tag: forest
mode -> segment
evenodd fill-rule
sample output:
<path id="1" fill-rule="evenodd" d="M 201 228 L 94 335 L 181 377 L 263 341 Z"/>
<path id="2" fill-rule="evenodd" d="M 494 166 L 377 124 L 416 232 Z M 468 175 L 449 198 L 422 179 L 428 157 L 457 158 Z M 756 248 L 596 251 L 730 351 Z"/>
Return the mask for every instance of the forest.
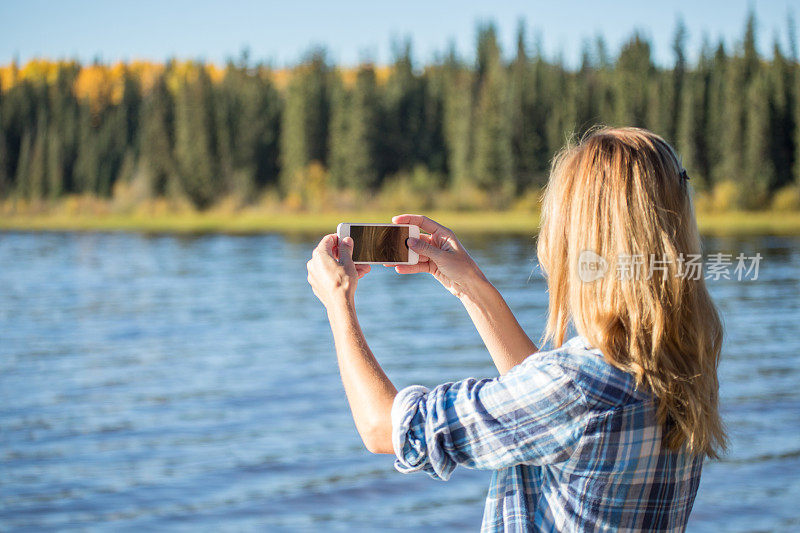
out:
<path id="1" fill-rule="evenodd" d="M 554 155 L 566 142 L 598 124 L 642 126 L 657 132 L 676 147 L 691 178 L 699 210 L 800 209 L 800 67 L 793 21 L 768 52 L 757 50 L 757 22 L 752 15 L 743 23 L 743 34 L 735 46 L 705 39 L 695 61 L 687 60 L 687 29 L 679 21 L 674 32 L 671 65 L 657 65 L 650 40 L 636 31 L 612 57 L 602 37 L 585 43 L 579 65 L 569 68 L 562 59 L 546 57 L 520 23 L 515 51 L 501 51 L 495 25 L 479 23 L 473 60 L 464 60 L 452 49 L 424 65 L 415 62 L 410 41 L 395 44 L 392 64 L 339 68 L 329 60 L 324 49 L 313 48 L 297 66 L 279 69 L 254 61 L 245 53 L 221 66 L 202 61 L 171 60 L 162 64 L 134 61 L 114 64 L 42 59 L 0 67 L 0 201 L 14 209 L 46 208 L 74 198 L 92 198 L 126 210 L 155 200 L 176 208 L 205 210 L 224 204 L 236 209 L 260 204 L 286 210 L 317 210 L 332 206 L 346 208 L 365 201 L 454 209 L 505 209 L 515 205 L 534 206 Z"/>

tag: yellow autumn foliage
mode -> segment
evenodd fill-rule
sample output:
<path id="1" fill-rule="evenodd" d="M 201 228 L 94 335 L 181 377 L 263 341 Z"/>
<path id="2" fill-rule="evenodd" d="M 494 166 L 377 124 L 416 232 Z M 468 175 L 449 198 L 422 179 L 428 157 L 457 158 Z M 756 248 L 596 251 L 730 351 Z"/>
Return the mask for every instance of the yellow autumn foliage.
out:
<path id="1" fill-rule="evenodd" d="M 158 79 L 166 70 L 166 64 L 143 60 L 136 60 L 106 64 L 94 64 L 82 65 L 72 60 L 59 60 L 33 59 L 20 66 L 14 62 L 0 66 L 0 91 L 7 91 L 23 81 L 43 82 L 48 84 L 55 83 L 60 69 L 77 68 L 78 72 L 74 85 L 74 94 L 79 98 L 89 101 L 93 112 L 98 112 L 107 106 L 119 103 L 122 99 L 124 88 L 124 77 L 126 72 L 134 76 L 140 83 L 142 90 L 146 93 L 150 91 Z M 203 63 L 191 60 L 173 62 L 166 81 L 168 88 L 173 92 L 177 91 L 182 83 L 194 81 L 201 71 L 205 71 L 212 83 L 220 83 L 226 75 L 226 69 L 213 63 Z M 303 64 L 295 67 L 282 69 L 260 68 L 255 73 L 260 77 L 269 78 L 279 90 L 285 89 L 293 77 L 304 70 Z M 355 82 L 359 67 L 335 69 L 341 76 L 346 86 L 352 86 Z M 390 66 L 374 66 L 376 82 L 380 85 L 387 81 L 392 71 Z"/>
<path id="2" fill-rule="evenodd" d="M 111 75 L 109 67 L 102 65 L 90 65 L 82 68 L 77 77 L 74 88 L 75 94 L 77 98 L 88 100 L 93 113 L 97 113 L 112 102 L 112 94 L 114 91 L 114 80 Z M 121 79 L 117 82 L 121 85 Z"/>

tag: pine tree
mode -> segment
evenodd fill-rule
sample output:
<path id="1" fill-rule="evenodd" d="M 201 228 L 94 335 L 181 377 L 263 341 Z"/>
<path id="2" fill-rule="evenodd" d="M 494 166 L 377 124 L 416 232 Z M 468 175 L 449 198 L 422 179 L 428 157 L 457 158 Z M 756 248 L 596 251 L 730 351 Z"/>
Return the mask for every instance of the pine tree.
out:
<path id="1" fill-rule="evenodd" d="M 28 184 L 23 184 L 19 181 L 22 176 L 27 179 L 27 166 L 30 154 L 32 139 L 28 138 L 28 145 L 24 144 L 26 135 L 30 138 L 30 132 L 35 126 L 37 118 L 37 104 L 35 91 L 31 83 L 27 80 L 22 80 L 5 92 L 0 103 L 0 126 L 4 130 L 5 144 L 5 152 L 8 183 L 6 187 L 8 194 L 18 193 Z M 12 72 L 16 73 L 16 64 L 12 62 Z"/>
<path id="2" fill-rule="evenodd" d="M 575 127 L 573 120 L 575 109 L 569 98 L 558 97 L 557 95 L 568 95 L 571 91 L 569 77 L 565 69 L 548 67 L 545 71 L 544 80 L 544 93 L 548 94 L 544 124 L 544 129 L 547 145 L 544 158 L 549 159 L 550 155 L 555 153 L 562 148 Z M 563 66 L 563 61 L 559 58 L 558 64 Z"/>
<path id="3" fill-rule="evenodd" d="M 774 180 L 767 185 L 771 193 L 793 181 L 792 170 L 794 162 L 794 135 L 795 125 L 794 108 L 796 104 L 793 88 L 793 79 L 795 74 L 791 65 L 780 49 L 779 43 L 775 41 L 773 48 L 773 59 L 771 64 L 768 68 L 768 81 L 771 104 L 769 108 L 769 147 L 770 157 L 774 171 Z"/>
<path id="4" fill-rule="evenodd" d="M 675 62 L 672 73 L 671 80 L 669 105 L 660 107 L 667 107 L 665 128 L 663 134 L 668 141 L 675 142 L 677 138 L 679 125 L 681 121 L 681 113 L 683 109 L 683 94 L 686 76 L 687 67 L 685 49 L 685 45 L 688 34 L 687 29 L 682 19 L 679 19 L 673 39 L 672 47 L 675 58 Z"/>
<path id="5" fill-rule="evenodd" d="M 719 166 L 714 181 L 719 182 L 726 181 L 741 182 L 745 179 L 742 170 L 744 165 L 743 154 L 745 150 L 745 138 L 747 115 L 745 101 L 748 97 L 749 82 L 745 62 L 742 57 L 732 57 L 728 63 L 723 83 L 724 93 L 718 124 L 721 141 Z"/>
<path id="6" fill-rule="evenodd" d="M 682 159 L 682 163 L 692 176 L 695 189 L 710 189 L 711 169 L 708 143 L 709 125 L 710 88 L 712 77 L 712 66 L 713 56 L 705 42 L 695 71 L 686 75 L 682 92 L 682 106 L 677 134 L 677 147 Z"/>
<path id="7" fill-rule="evenodd" d="M 140 120 L 142 130 L 139 163 L 144 170 L 149 182 L 147 188 L 151 196 L 176 196 L 180 190 L 180 186 L 177 180 L 177 167 L 173 157 L 174 141 L 174 107 L 173 100 L 166 85 L 165 76 L 161 75 L 156 80 L 141 108 L 142 116 Z"/>
<path id="8" fill-rule="evenodd" d="M 794 59 L 793 91 L 795 104 L 794 109 L 794 121 L 795 125 L 794 132 L 794 153 L 793 176 L 795 184 L 800 184 L 800 68 L 797 64 L 797 58 L 795 54 Z"/>
<path id="9" fill-rule="evenodd" d="M 237 142 L 234 152 L 234 161 L 236 168 L 247 169 L 248 174 L 252 171 L 253 181 L 252 186 L 254 190 L 267 186 L 275 185 L 278 179 L 279 141 L 282 107 L 281 97 L 271 80 L 272 72 L 262 65 L 255 67 L 253 74 L 248 74 L 244 83 L 241 100 L 243 119 L 238 121 Z"/>
<path id="10" fill-rule="evenodd" d="M 361 190 L 368 190 L 377 184 L 376 145 L 376 124 L 378 104 L 377 100 L 375 72 L 371 65 L 364 65 L 359 68 L 354 87 L 348 88 L 338 83 L 333 102 L 330 147 L 331 145 L 331 178 L 336 185 Z"/>
<path id="11" fill-rule="evenodd" d="M 214 121 L 213 97 L 207 71 L 203 66 L 197 66 L 187 74 L 181 82 L 176 104 L 175 123 L 175 155 L 178 176 L 182 190 L 195 206 L 202 209 L 209 207 L 223 190 L 218 171 L 216 132 Z"/>
<path id="12" fill-rule="evenodd" d="M 616 101 L 617 95 L 614 82 L 615 70 L 609 59 L 604 39 L 600 35 L 595 42 L 595 54 L 597 66 L 598 92 L 599 93 L 597 106 L 598 118 L 598 123 L 606 125 L 612 125 L 617 121 L 616 110 L 617 106 Z"/>
<path id="13" fill-rule="evenodd" d="M 383 90 L 382 143 L 378 146 L 380 167 L 379 172 L 381 178 L 403 172 L 409 173 L 419 161 L 424 159 L 425 150 L 421 141 L 424 135 L 425 119 L 425 87 L 423 82 L 414 72 L 410 42 L 394 44 L 394 61 L 391 68 L 391 72 Z"/>
<path id="14" fill-rule="evenodd" d="M 768 91 L 767 79 L 761 76 L 760 60 L 755 45 L 755 18 L 751 12 L 746 23 L 741 54 L 733 57 L 727 62 L 724 102 L 721 110 L 720 129 L 722 140 L 720 172 L 715 181 L 731 181 L 737 184 L 740 189 L 740 198 L 751 206 L 758 198 L 763 199 L 766 188 L 762 186 L 756 167 L 758 154 L 769 156 L 763 152 L 762 142 L 757 135 L 768 135 L 769 109 L 768 94 L 760 94 L 753 88 L 754 80 L 758 79 L 758 90 Z M 767 181 L 773 179 L 773 170 L 766 169 L 760 176 L 767 177 Z"/>
<path id="15" fill-rule="evenodd" d="M 567 121 L 572 124 L 574 133 L 582 135 L 591 127 L 600 121 L 600 106 L 603 90 L 601 73 L 592 57 L 592 53 L 588 43 L 584 43 L 581 55 L 581 64 L 580 68 L 571 81 L 569 98 L 572 102 L 572 112 Z"/>
<path id="16" fill-rule="evenodd" d="M 323 50 L 314 50 L 303 64 L 293 70 L 292 77 L 287 93 L 281 136 L 281 181 L 284 191 L 290 190 L 293 181 L 311 161 L 316 161 L 323 165 L 327 164 L 330 96 L 330 69 Z"/>
<path id="17" fill-rule="evenodd" d="M 124 116 L 124 142 L 125 146 L 130 146 L 134 151 L 138 151 L 140 110 L 142 99 L 140 86 L 138 81 L 132 73 L 126 68 L 122 73 L 123 89 L 122 98 L 120 103 L 121 111 Z"/>
<path id="18" fill-rule="evenodd" d="M 532 184 L 536 175 L 541 169 L 539 168 L 541 144 L 541 138 L 535 127 L 538 119 L 536 101 L 537 94 L 535 90 L 531 64 L 526 49 L 524 25 L 520 23 L 517 35 L 517 51 L 516 56 L 511 66 L 510 80 L 512 93 L 511 98 L 511 124 L 512 136 L 511 140 L 514 165 L 513 173 L 516 193 L 520 193 Z"/>
<path id="19" fill-rule="evenodd" d="M 359 69 L 353 93 L 353 102 L 350 133 L 350 139 L 353 147 L 352 151 L 351 168 L 352 178 L 359 186 L 366 189 L 374 187 L 377 181 L 375 158 L 376 150 L 376 132 L 375 127 L 378 107 L 375 72 L 372 66 L 368 65 Z"/>
<path id="20" fill-rule="evenodd" d="M 743 73 L 744 79 L 748 82 L 756 75 L 760 65 L 760 59 L 756 44 L 756 39 L 757 23 L 754 12 L 750 11 L 747 18 L 745 26 L 745 31 L 742 44 L 743 54 Z"/>
<path id="21" fill-rule="evenodd" d="M 47 190 L 47 128 L 46 121 L 42 116 L 36 129 L 29 167 L 27 195 L 30 200 L 40 200 L 45 197 Z"/>
<path id="22" fill-rule="evenodd" d="M 471 139 L 472 77 L 471 72 L 460 64 L 452 47 L 449 56 L 441 70 L 441 74 L 443 86 L 443 130 L 444 142 L 447 156 L 447 168 L 449 172 L 451 185 L 458 187 L 471 181 L 470 155 L 471 151 Z"/>
<path id="23" fill-rule="evenodd" d="M 476 103 L 474 111 L 472 173 L 475 183 L 483 189 L 494 192 L 511 193 L 514 185 L 512 176 L 513 168 L 510 121 L 507 86 L 507 75 L 502 61 L 494 27 L 489 25 L 480 28 L 478 40 L 478 57 L 476 87 Z"/>
<path id="24" fill-rule="evenodd" d="M 46 163 L 47 173 L 47 178 L 46 182 L 47 190 L 47 194 L 50 199 L 54 200 L 61 196 L 64 190 L 64 153 L 62 135 L 55 126 L 51 125 L 48 129 L 47 134 L 47 159 Z"/>
<path id="25" fill-rule="evenodd" d="M 330 153 L 329 158 L 331 183 L 338 188 L 342 188 L 348 186 L 349 176 L 348 162 L 350 146 L 351 110 L 353 105 L 351 92 L 345 87 L 340 75 L 338 73 L 332 77 L 329 133 L 330 137 L 329 142 Z"/>
<path id="26" fill-rule="evenodd" d="M 650 44 L 639 33 L 635 33 L 633 37 L 624 45 L 617 60 L 615 76 L 616 80 L 615 102 L 616 106 L 616 122 L 621 125 L 648 127 L 648 110 L 651 99 L 649 92 L 650 85 L 654 77 L 655 68 L 652 62 Z"/>
<path id="27" fill-rule="evenodd" d="M 2 121 L 1 110 L 0 113 L 0 199 L 7 197 L 11 186 L 10 171 L 10 165 L 6 140 L 5 131 L 2 125 Z M 2 109 L 1 100 L 0 101 L 0 109 Z"/>
<path id="28" fill-rule="evenodd" d="M 726 179 L 726 160 L 730 157 L 729 148 L 726 144 L 728 135 L 726 131 L 728 116 L 727 100 L 728 96 L 728 73 L 732 66 L 725 50 L 724 45 L 721 40 L 716 47 L 710 67 L 709 77 L 708 108 L 708 123 L 706 131 L 706 141 L 709 170 L 708 183 L 709 188 L 714 185 Z"/>
<path id="29" fill-rule="evenodd" d="M 81 115 L 79 121 L 78 155 L 75 164 L 74 177 L 75 175 L 74 192 L 83 193 L 97 193 L 99 180 L 99 147 L 92 122 L 91 111 L 84 105 L 81 110 Z"/>
<path id="30" fill-rule="evenodd" d="M 30 189 L 30 170 L 32 158 L 32 143 L 33 145 L 31 130 L 26 130 L 22 137 L 19 154 L 17 161 L 15 179 L 16 192 L 19 196 L 28 197 Z"/>
<path id="31" fill-rule="evenodd" d="M 53 199 L 72 193 L 110 196 L 116 181 L 135 178 L 150 195 L 182 196 L 204 209 L 228 194 L 248 202 L 266 188 L 277 187 L 304 202 L 309 186 L 324 191 L 329 176 L 337 186 L 373 190 L 409 176 L 419 190 L 434 190 L 445 183 L 453 189 L 479 187 L 501 206 L 512 196 L 544 183 L 551 158 L 571 133 L 582 134 L 595 124 L 645 126 L 675 143 L 696 188 L 711 191 L 723 181 L 731 183 L 711 198 L 739 197 L 737 207 L 764 207 L 774 191 L 800 183 L 800 74 L 794 21 L 788 19 L 788 48 L 775 44 L 769 58 L 759 55 L 756 18 L 749 14 L 740 42 L 731 50 L 705 42 L 696 65 L 686 61 L 686 27 L 679 20 L 673 38 L 674 67 L 655 66 L 649 41 L 635 32 L 613 60 L 601 36 L 583 46 L 578 70 L 566 65 L 561 57 L 545 58 L 536 37 L 528 48 L 523 23 L 518 27 L 516 56 L 508 63 L 503 60 L 492 25 L 479 27 L 475 65 L 462 64 L 451 47 L 450 54 L 426 66 L 414 65 L 409 41 L 397 43 L 390 69 L 334 69 L 321 50 L 313 51 L 299 66 L 284 73 L 251 63 L 245 54 L 239 62 L 231 61 L 220 78 L 214 66 L 172 61 L 166 65 L 34 64 L 6 67 L 0 92 L 0 198 Z"/>
<path id="32" fill-rule="evenodd" d="M 760 70 L 753 74 L 753 79 L 747 89 L 746 124 L 745 147 L 743 160 L 744 164 L 739 182 L 741 202 L 744 207 L 754 208 L 765 203 L 770 185 L 775 183 L 775 174 L 776 170 L 770 155 L 770 109 L 773 104 L 769 88 L 769 81 L 766 72 Z"/>

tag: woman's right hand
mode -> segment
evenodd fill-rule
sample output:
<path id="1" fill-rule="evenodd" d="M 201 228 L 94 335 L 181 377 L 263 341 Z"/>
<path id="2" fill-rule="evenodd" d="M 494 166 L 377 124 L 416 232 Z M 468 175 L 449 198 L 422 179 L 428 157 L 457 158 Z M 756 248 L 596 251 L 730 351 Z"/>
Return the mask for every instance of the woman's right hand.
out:
<path id="1" fill-rule="evenodd" d="M 476 285 L 487 281 L 482 272 L 452 231 L 425 216 L 412 214 L 405 214 L 392 217 L 392 222 L 396 224 L 413 224 L 429 234 L 420 234 L 420 239 L 409 239 L 409 247 L 419 254 L 419 263 L 415 265 L 395 265 L 396 272 L 402 274 L 414 274 L 424 272 L 432 274 L 449 292 L 460 298 L 469 294 Z"/>

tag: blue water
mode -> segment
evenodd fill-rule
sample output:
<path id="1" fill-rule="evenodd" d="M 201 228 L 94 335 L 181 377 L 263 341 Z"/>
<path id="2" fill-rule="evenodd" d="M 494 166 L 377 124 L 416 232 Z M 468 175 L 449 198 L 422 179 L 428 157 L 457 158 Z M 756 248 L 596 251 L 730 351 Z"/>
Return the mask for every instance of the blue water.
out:
<path id="1" fill-rule="evenodd" d="M 393 470 L 391 456 L 371 456 L 362 446 L 354 428 L 339 379 L 325 313 L 309 289 L 304 264 L 316 239 L 311 237 L 253 236 L 151 237 L 134 234 L 52 234 L 0 233 L 0 530 L 343 530 L 477 530 L 490 474 L 462 469 L 447 483 L 433 481 L 423 474 L 401 475 Z M 720 370 L 723 412 L 733 441 L 727 458 L 706 464 L 689 531 L 798 531 L 800 522 L 800 238 L 706 239 L 707 251 L 762 253 L 759 280 L 709 282 L 725 321 L 727 336 Z M 359 283 L 357 304 L 368 341 L 397 387 L 495 374 L 490 360 L 460 303 L 429 277 L 403 277 L 379 268 Z M 534 338 L 540 335 L 546 307 L 545 284 L 536 269 L 531 238 L 462 238 Z"/>

